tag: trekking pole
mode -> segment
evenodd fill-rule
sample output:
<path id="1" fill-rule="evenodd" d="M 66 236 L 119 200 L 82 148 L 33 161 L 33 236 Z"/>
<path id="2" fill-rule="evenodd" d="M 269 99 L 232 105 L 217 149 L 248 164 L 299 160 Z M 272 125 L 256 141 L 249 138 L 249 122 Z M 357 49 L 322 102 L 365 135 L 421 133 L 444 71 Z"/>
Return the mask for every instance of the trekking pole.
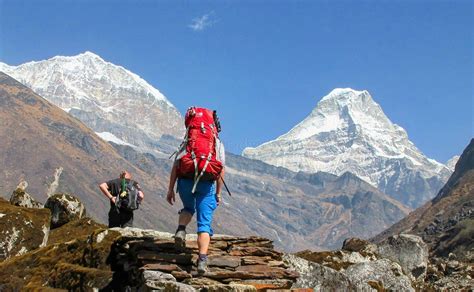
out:
<path id="1" fill-rule="evenodd" d="M 226 189 L 229 195 L 229 196 L 233 196 L 232 195 L 228 187 L 227 186 L 227 185 L 222 177 L 219 178 L 222 180 L 222 181 L 224 185 L 224 186 Z"/>

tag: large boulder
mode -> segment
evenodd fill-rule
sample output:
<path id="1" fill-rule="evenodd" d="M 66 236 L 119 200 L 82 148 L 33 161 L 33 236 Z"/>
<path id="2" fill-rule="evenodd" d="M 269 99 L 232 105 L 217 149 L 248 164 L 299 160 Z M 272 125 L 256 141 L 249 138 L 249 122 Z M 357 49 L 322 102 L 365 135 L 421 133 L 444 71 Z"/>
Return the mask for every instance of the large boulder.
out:
<path id="1" fill-rule="evenodd" d="M 413 280 L 423 279 L 426 274 L 428 262 L 428 247 L 419 236 L 407 234 L 401 234 L 399 235 L 391 236 L 378 245 L 378 252 L 380 257 L 389 259 L 398 263 L 401 267 L 404 273 L 409 276 Z"/>
<path id="2" fill-rule="evenodd" d="M 415 291 L 411 284 L 410 278 L 403 274 L 402 270 L 399 264 L 387 259 L 381 259 L 376 261 L 359 263 L 349 267 L 344 273 L 356 287 L 357 290 L 368 290 L 364 287 L 368 285 L 378 291 Z"/>
<path id="3" fill-rule="evenodd" d="M 51 209 L 51 228 L 53 229 L 61 226 L 71 221 L 80 219 L 86 215 L 85 207 L 81 201 L 77 198 L 71 195 L 67 194 L 56 194 L 50 197 L 49 197 L 45 204 L 45 208 Z"/>
<path id="4" fill-rule="evenodd" d="M 12 194 L 10 198 L 10 202 L 12 205 L 29 208 L 43 208 L 43 205 L 35 200 L 34 200 L 32 196 L 28 194 L 24 188 L 20 187 L 18 187 Z"/>
<path id="5" fill-rule="evenodd" d="M 45 246 L 47 242 L 50 228 L 50 212 L 46 209 L 34 209 L 15 206 L 5 200 L 0 198 L 0 262 L 14 256 L 21 255 L 29 251 Z"/>
<path id="6" fill-rule="evenodd" d="M 289 254 L 285 254 L 283 258 L 285 262 L 291 270 L 296 271 L 301 275 L 293 285 L 292 288 L 312 288 L 316 291 L 350 291 L 355 289 L 348 277 L 341 272 L 314 262 L 309 261 L 294 255 Z M 370 286 L 366 286 L 367 290 L 370 290 Z"/>

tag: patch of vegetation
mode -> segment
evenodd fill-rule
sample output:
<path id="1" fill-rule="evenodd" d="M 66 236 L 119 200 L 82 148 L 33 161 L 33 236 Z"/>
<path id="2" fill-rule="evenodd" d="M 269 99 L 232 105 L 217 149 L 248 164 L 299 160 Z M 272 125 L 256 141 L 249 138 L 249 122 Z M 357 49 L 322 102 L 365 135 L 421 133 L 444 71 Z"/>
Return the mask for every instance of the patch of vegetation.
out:
<path id="1" fill-rule="evenodd" d="M 29 289 L 38 289 L 42 287 L 46 287 L 59 288 L 71 290 L 81 290 L 93 287 L 88 285 L 95 285 L 99 288 L 109 282 L 112 276 L 112 272 L 108 260 L 110 254 L 111 246 L 121 237 L 120 233 L 101 228 L 87 235 L 82 235 L 70 241 L 51 244 L 23 255 L 12 258 L 0 263 L 0 287 L 5 291 L 15 291 L 26 288 Z"/>
<path id="2" fill-rule="evenodd" d="M 58 228 L 51 230 L 48 240 L 48 244 L 54 244 L 67 242 L 75 239 L 81 237 L 87 236 L 91 234 L 95 231 L 99 229 L 105 229 L 108 227 L 103 224 L 98 223 L 89 217 L 85 217 L 78 220 L 71 221 L 64 225 Z"/>

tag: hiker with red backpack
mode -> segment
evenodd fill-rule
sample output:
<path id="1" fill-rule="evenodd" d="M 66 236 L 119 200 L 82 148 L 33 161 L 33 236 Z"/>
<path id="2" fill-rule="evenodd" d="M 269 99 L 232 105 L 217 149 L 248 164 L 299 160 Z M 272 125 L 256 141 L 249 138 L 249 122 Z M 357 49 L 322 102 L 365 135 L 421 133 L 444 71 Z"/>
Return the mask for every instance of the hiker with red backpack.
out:
<path id="1" fill-rule="evenodd" d="M 185 117 L 186 134 L 184 139 L 175 155 L 175 161 L 171 172 L 167 200 L 172 206 L 175 202 L 175 194 L 174 187 L 177 180 L 177 191 L 183 204 L 183 208 L 179 212 L 178 228 L 175 234 L 175 243 L 178 248 L 184 248 L 186 240 L 186 227 L 196 212 L 199 255 L 197 266 L 198 274 L 204 274 L 207 270 L 207 255 L 211 237 L 213 233 L 211 225 L 214 211 L 221 201 L 221 192 L 224 181 L 224 170 L 225 156 L 224 147 L 218 136 L 220 130 L 220 125 L 216 112 L 204 108 L 192 107 L 187 110 Z"/>

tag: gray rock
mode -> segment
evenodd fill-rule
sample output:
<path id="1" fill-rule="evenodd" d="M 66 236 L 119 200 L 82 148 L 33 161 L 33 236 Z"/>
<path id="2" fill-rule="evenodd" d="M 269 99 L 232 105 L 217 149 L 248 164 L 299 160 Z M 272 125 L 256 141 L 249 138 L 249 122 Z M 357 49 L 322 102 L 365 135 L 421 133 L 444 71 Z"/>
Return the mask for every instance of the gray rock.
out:
<path id="1" fill-rule="evenodd" d="M 202 291 L 215 292 L 257 292 L 257 289 L 253 286 L 249 285 L 237 284 L 229 284 L 227 285 L 222 284 L 218 285 L 205 286 L 200 290 Z"/>
<path id="2" fill-rule="evenodd" d="M 312 288 L 316 291 L 353 291 L 355 288 L 348 277 L 342 273 L 330 268 L 325 267 L 319 264 L 312 262 L 306 260 L 290 254 L 285 254 L 283 258 L 285 262 L 289 267 L 289 269 L 300 273 L 300 277 L 292 287 L 293 288 Z M 369 291 L 371 287 L 366 286 L 367 290 Z"/>
<path id="3" fill-rule="evenodd" d="M 196 289 L 189 285 L 173 281 L 148 281 L 138 290 L 141 292 L 157 291 L 170 292 L 193 292 L 197 291 Z"/>
<path id="4" fill-rule="evenodd" d="M 85 216 L 86 212 L 85 207 L 81 201 L 77 198 L 71 195 L 67 194 L 56 194 L 53 196 L 48 198 L 46 202 L 45 207 L 51 210 L 51 229 L 59 227 L 71 221 L 79 219 Z"/>
<path id="5" fill-rule="evenodd" d="M 399 235 L 391 236 L 378 245 L 378 252 L 381 257 L 389 259 L 398 263 L 402 268 L 403 272 L 413 280 L 423 279 L 426 274 L 428 261 L 428 247 L 419 236 L 407 234 L 401 234 Z"/>
<path id="6" fill-rule="evenodd" d="M 171 281 L 176 282 L 176 278 L 172 275 L 171 274 L 165 273 L 158 271 L 146 270 L 144 271 L 143 271 L 142 275 L 144 282 L 148 282 L 149 281 L 153 282 L 160 281 Z"/>
<path id="7" fill-rule="evenodd" d="M 12 205 L 29 208 L 43 208 L 43 205 L 35 200 L 34 200 L 32 196 L 27 193 L 26 194 L 25 188 L 19 186 L 12 194 L 10 198 L 10 202 Z"/>
<path id="8" fill-rule="evenodd" d="M 367 290 L 367 285 L 378 290 L 383 289 L 391 291 L 415 291 L 411 285 L 410 279 L 405 275 L 403 273 L 400 265 L 387 259 L 382 259 L 374 261 L 356 264 L 349 267 L 347 269 L 344 273 L 355 286 L 357 291 L 363 291 Z"/>

